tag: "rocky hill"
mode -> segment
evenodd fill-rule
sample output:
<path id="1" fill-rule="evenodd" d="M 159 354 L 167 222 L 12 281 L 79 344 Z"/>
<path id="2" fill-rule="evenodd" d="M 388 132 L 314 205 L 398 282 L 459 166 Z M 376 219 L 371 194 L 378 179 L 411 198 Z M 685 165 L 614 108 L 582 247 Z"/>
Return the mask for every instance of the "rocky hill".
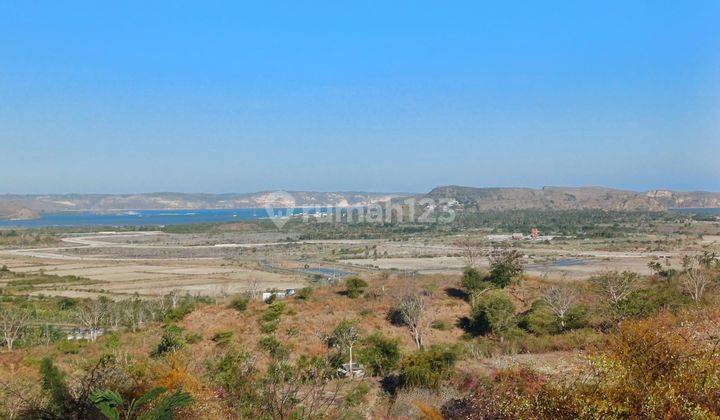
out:
<path id="1" fill-rule="evenodd" d="M 449 199 L 456 200 L 467 210 L 496 210 L 529 209 L 567 210 L 574 209 L 599 209 L 623 211 L 661 211 L 673 208 L 720 208 L 720 193 L 704 192 L 680 192 L 664 190 L 653 190 L 646 192 L 639 192 L 598 187 L 544 187 L 540 189 L 522 188 L 481 188 L 457 186 L 442 186 L 432 190 L 426 197 L 437 199 Z"/>

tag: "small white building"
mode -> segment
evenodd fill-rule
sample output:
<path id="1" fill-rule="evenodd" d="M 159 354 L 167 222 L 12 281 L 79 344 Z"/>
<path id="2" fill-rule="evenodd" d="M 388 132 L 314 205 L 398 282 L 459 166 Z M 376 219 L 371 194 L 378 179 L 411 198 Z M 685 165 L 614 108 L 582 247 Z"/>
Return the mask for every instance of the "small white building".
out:
<path id="1" fill-rule="evenodd" d="M 262 300 L 263 302 L 267 302 L 273 295 L 277 298 L 280 299 L 295 295 L 297 290 L 293 289 L 285 289 L 284 291 L 264 292 L 262 294 Z"/>

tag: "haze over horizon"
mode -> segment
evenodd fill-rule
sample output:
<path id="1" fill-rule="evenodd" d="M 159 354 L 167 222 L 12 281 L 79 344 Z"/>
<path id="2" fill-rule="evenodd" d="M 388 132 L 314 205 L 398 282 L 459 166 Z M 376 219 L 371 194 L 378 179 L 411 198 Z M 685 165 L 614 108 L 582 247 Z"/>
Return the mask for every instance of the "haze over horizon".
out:
<path id="1" fill-rule="evenodd" d="M 658 188 L 685 191 L 720 191 L 720 3 L 711 1 L 656 3 L 611 1 L 592 5 L 569 2 L 531 2 L 522 8 L 461 2 L 452 7 L 426 2 L 400 4 L 276 3 L 276 7 L 229 2 L 179 6 L 171 2 L 117 4 L 35 2 L 0 5 L 0 194 L 191 192 L 254 192 L 264 190 L 426 192 L 438 185 L 526 187 L 591 185 L 640 191 Z"/>

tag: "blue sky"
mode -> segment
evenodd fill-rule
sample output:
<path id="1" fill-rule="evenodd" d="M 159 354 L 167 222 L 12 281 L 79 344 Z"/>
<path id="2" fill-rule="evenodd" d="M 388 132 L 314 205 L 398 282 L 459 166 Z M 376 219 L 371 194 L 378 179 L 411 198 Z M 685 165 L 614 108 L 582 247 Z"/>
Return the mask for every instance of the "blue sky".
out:
<path id="1" fill-rule="evenodd" d="M 269 189 L 399 191 L 421 192 L 443 184 L 486 186 L 599 185 L 640 190 L 659 187 L 687 190 L 720 190 L 720 1 L 486 2 L 304 2 L 117 2 L 0 2 L 0 193 L 119 192 L 181 191 L 186 192 L 244 192 Z"/>

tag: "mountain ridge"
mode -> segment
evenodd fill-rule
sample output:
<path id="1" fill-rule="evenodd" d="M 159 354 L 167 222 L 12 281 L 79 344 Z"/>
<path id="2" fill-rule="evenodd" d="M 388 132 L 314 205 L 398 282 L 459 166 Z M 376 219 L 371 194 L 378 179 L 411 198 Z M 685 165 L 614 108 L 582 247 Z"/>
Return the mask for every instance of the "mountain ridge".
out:
<path id="1" fill-rule="evenodd" d="M 437 186 L 426 194 L 362 192 L 355 191 L 318 192 L 314 191 L 288 191 L 280 193 L 268 190 L 250 193 L 180 193 L 168 192 L 125 194 L 8 194 L 0 195 L 0 219 L 29 219 L 38 217 L 43 212 L 145 210 L 252 208 L 268 206 L 359 206 L 411 197 L 454 200 L 459 206 L 468 211 L 526 209 L 568 210 L 577 209 L 599 209 L 625 211 L 662 211 L 672 208 L 703 208 L 720 207 L 720 192 L 694 191 L 687 192 L 664 189 L 653 189 L 641 192 L 597 186 L 577 187 L 547 186 L 538 189 L 523 187 L 472 187 L 456 185 Z"/>

